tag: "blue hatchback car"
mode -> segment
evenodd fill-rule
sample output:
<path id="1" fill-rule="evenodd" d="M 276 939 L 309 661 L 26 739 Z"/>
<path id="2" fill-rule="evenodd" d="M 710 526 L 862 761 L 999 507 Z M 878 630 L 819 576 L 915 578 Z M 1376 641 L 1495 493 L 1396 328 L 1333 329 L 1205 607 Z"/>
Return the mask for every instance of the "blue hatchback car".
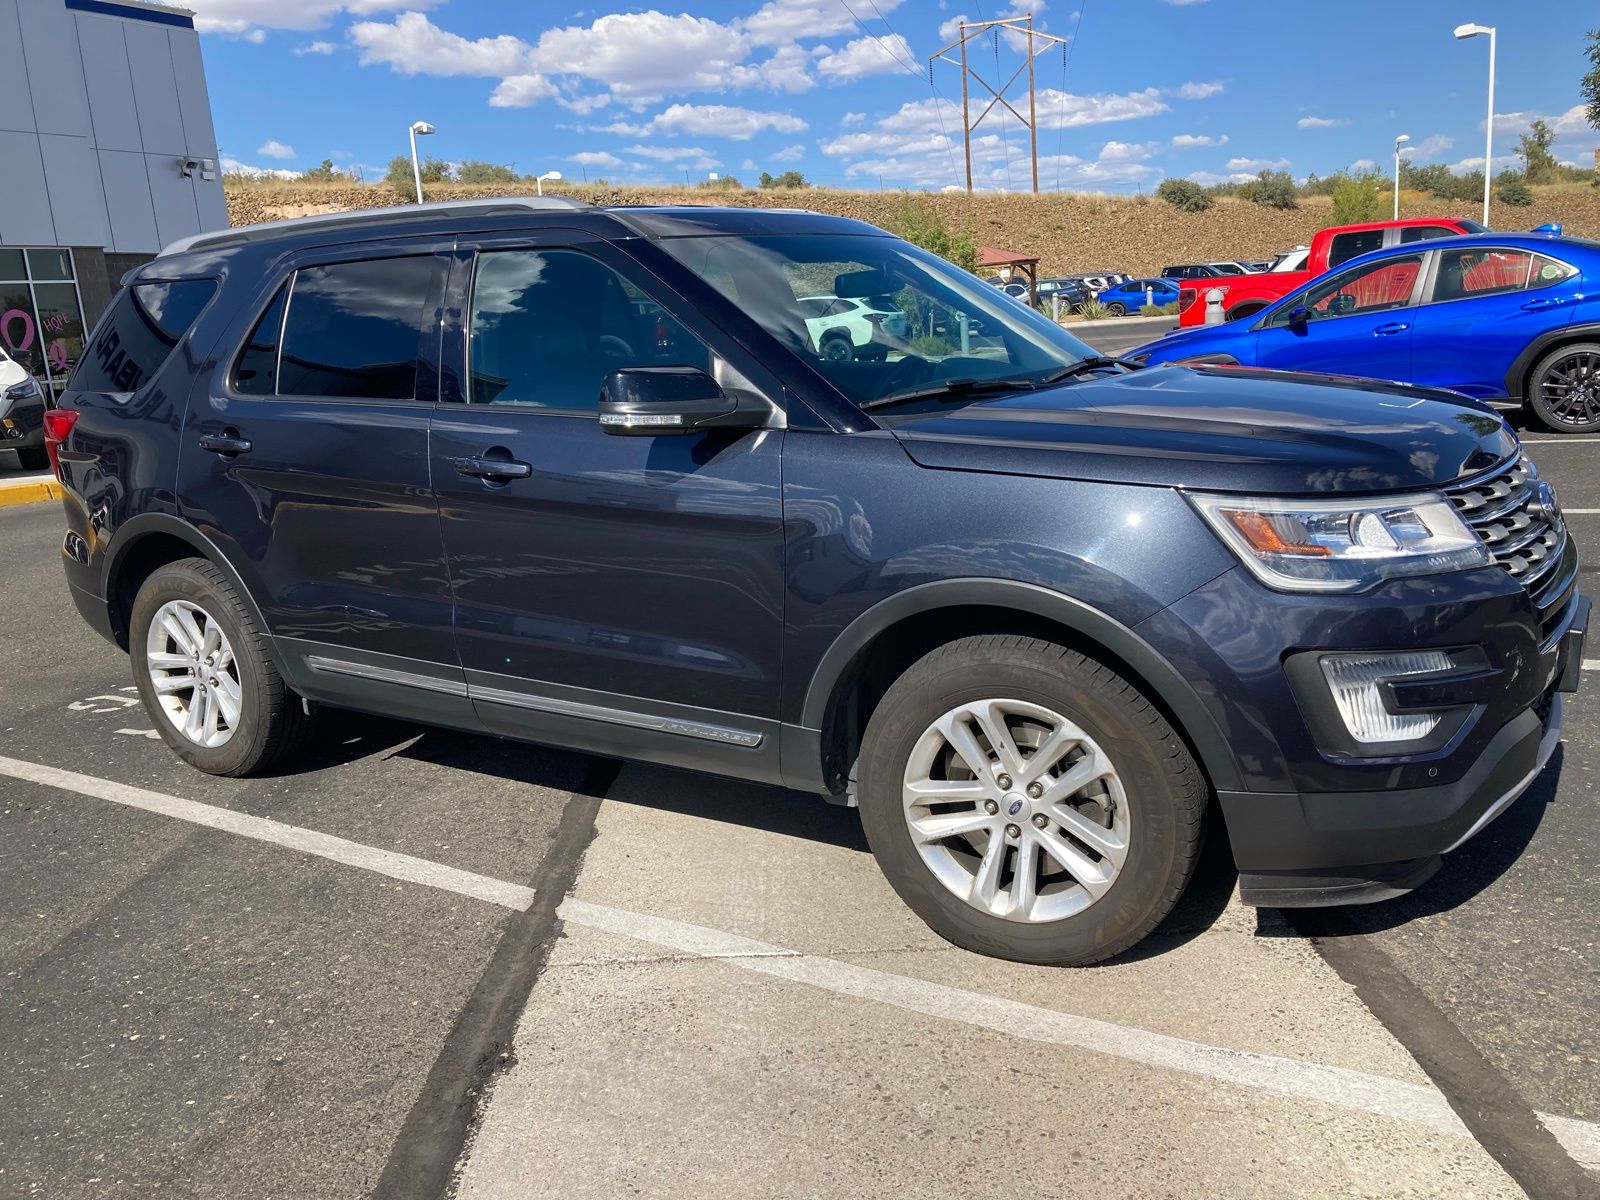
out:
<path id="1" fill-rule="evenodd" d="M 1113 315 L 1121 316 L 1131 312 L 1137 312 L 1149 302 L 1161 305 L 1177 302 L 1179 298 L 1179 287 L 1173 280 L 1162 278 L 1128 279 L 1099 292 L 1096 298 L 1112 310 Z"/>
<path id="2" fill-rule="evenodd" d="M 1600 432 L 1600 242 L 1536 233 L 1485 233 L 1391 247 L 1343 263 L 1250 318 L 1173 334 L 1134 350 L 1129 357 L 1145 363 L 1198 362 L 1370 377 L 1455 390 L 1481 400 L 1527 405 L 1549 429 L 1574 433 Z"/>

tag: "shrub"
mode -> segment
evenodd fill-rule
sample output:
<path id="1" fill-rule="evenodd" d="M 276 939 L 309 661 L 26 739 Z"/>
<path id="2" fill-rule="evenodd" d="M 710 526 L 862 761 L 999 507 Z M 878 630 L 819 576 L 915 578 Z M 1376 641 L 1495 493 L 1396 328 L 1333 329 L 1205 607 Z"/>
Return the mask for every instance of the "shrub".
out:
<path id="1" fill-rule="evenodd" d="M 788 170 L 779 175 L 774 176 L 767 172 L 762 172 L 759 178 L 759 188 L 764 189 L 801 189 L 811 186 L 799 170 Z"/>
<path id="2" fill-rule="evenodd" d="M 724 191 L 743 190 L 744 185 L 737 177 L 730 175 L 720 175 L 715 178 L 709 178 L 696 182 L 695 187 L 699 190 L 717 190 Z"/>
<path id="3" fill-rule="evenodd" d="M 1188 212 L 1201 212 L 1211 207 L 1211 199 L 1204 188 L 1193 181 L 1175 178 L 1169 178 L 1162 181 L 1157 190 L 1158 197 L 1181 211 Z"/>
<path id="4" fill-rule="evenodd" d="M 517 173 L 509 166 L 477 160 L 468 160 L 461 163 L 456 172 L 456 181 L 465 184 L 515 183 L 519 181 Z"/>
<path id="5" fill-rule="evenodd" d="M 385 177 L 385 182 L 402 201 L 414 201 L 416 196 L 412 163 L 410 158 L 404 155 L 398 155 L 391 159 Z M 451 179 L 449 164 L 442 160 L 429 157 L 422 160 L 420 164 L 421 179 L 424 184 L 447 182 Z"/>
<path id="6" fill-rule="evenodd" d="M 1291 176 L 1285 171 L 1264 170 L 1257 175 L 1256 179 L 1239 187 L 1239 195 L 1250 202 L 1278 209 L 1293 209 L 1297 207 L 1296 190 Z"/>
<path id="7" fill-rule="evenodd" d="M 1446 172 L 1444 177 L 1436 180 L 1431 194 L 1436 198 L 1459 201 L 1475 200 L 1482 196 L 1484 184 L 1484 177 L 1481 170 L 1474 170 L 1461 175 L 1456 175 Z"/>
<path id="8" fill-rule="evenodd" d="M 1532 191 L 1520 173 L 1506 172 L 1499 178 L 1495 193 L 1496 198 L 1502 203 L 1517 207 L 1524 207 L 1532 204 L 1534 197 Z"/>
<path id="9" fill-rule="evenodd" d="M 1332 191 L 1332 224 L 1341 225 L 1380 220 L 1384 214 L 1383 201 L 1377 181 L 1372 175 L 1347 176 L 1336 183 Z"/>
<path id="10" fill-rule="evenodd" d="M 956 346 L 938 335 L 922 334 L 910 339 L 909 346 L 912 352 L 922 357 L 942 357 L 956 354 Z"/>
<path id="11" fill-rule="evenodd" d="M 1078 310 L 1080 316 L 1086 320 L 1095 320 L 1106 319 L 1112 315 L 1108 306 L 1098 300 L 1089 300 L 1082 304 Z"/>
<path id="12" fill-rule="evenodd" d="M 1138 315 L 1145 317 L 1153 317 L 1165 315 L 1176 315 L 1179 311 L 1179 305 L 1177 300 L 1163 304 L 1147 304 L 1140 307 Z"/>
<path id="13" fill-rule="evenodd" d="M 934 207 L 926 201 L 906 195 L 885 225 L 890 232 L 913 244 L 940 256 L 969 271 L 975 271 L 977 266 L 977 245 L 969 231 L 950 231 Z"/>

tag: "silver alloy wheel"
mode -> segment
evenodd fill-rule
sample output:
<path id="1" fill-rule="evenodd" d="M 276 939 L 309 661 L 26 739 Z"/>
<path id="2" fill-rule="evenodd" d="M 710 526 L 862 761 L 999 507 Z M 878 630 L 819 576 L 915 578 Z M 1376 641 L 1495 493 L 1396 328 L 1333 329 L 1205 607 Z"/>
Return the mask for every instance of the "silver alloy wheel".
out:
<path id="1" fill-rule="evenodd" d="M 1542 373 L 1537 385 L 1541 397 L 1550 413 L 1558 422 L 1576 425 L 1587 425 L 1600 418 L 1600 355 L 1589 351 L 1578 350 L 1551 363 Z"/>
<path id="2" fill-rule="evenodd" d="M 1132 812 L 1114 763 L 1090 736 L 1066 717 L 1040 705 L 1017 700 L 989 699 L 962 704 L 934 721 L 916 742 L 905 769 L 903 789 L 904 815 L 914 843 L 925 865 L 950 892 L 982 912 L 1019 923 L 1056 921 L 1083 911 L 1107 893 L 1128 858 Z"/>
<path id="3" fill-rule="evenodd" d="M 161 606 L 151 621 L 146 641 L 145 667 L 161 711 L 183 737 L 203 748 L 217 748 L 229 742 L 239 723 L 242 689 L 233 650 L 222 626 L 201 607 L 187 600 L 172 600 Z"/>

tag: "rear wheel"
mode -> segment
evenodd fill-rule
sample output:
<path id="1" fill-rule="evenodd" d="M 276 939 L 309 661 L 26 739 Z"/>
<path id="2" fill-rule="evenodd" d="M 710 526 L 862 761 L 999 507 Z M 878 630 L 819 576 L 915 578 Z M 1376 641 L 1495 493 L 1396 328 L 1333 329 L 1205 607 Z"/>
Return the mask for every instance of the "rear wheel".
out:
<path id="1" fill-rule="evenodd" d="M 265 651 L 265 642 L 227 578 L 205 559 L 190 558 L 159 567 L 140 587 L 130 613 L 129 642 L 135 684 L 161 736 L 176 754 L 200 770 L 216 775 L 241 776 L 263 769 L 299 747 L 309 722 L 296 695 L 287 687 Z"/>
<path id="2" fill-rule="evenodd" d="M 1106 305 L 1108 311 L 1112 316 L 1117 317 L 1125 316 L 1127 312 L 1126 305 L 1118 301 L 1113 301 Z"/>
<path id="3" fill-rule="evenodd" d="M 890 688 L 870 720 L 857 774 L 862 821 L 874 854 L 900 897 L 941 936 L 968 949 L 1021 962 L 1086 966 L 1138 943 L 1166 915 L 1186 885 L 1199 849 L 1207 787 L 1186 746 L 1146 697 L 1107 667 L 1059 645 L 1013 635 L 965 638 L 934 651 L 915 664 Z"/>
<path id="4" fill-rule="evenodd" d="M 29 448 L 15 451 L 21 468 L 25 470 L 36 471 L 49 469 L 50 464 L 47 451 L 42 448 Z"/>
<path id="5" fill-rule="evenodd" d="M 849 361 L 854 358 L 854 346 L 849 336 L 844 334 L 833 334 L 825 337 L 821 345 L 821 351 L 824 358 L 830 361 L 838 362 Z"/>
<path id="6" fill-rule="evenodd" d="M 1550 430 L 1566 433 L 1589 433 L 1600 431 L 1600 343 L 1576 343 L 1558 348 L 1541 359 L 1530 374 L 1527 395 L 1536 416 Z"/>

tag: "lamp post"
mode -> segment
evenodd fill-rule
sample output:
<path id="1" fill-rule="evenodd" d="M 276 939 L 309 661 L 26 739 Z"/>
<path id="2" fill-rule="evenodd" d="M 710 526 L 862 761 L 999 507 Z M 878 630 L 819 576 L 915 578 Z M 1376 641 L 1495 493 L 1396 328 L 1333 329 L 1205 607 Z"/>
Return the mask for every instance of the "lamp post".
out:
<path id="1" fill-rule="evenodd" d="M 413 165 L 417 203 L 423 203 L 423 194 L 416 140 L 419 135 L 430 135 L 435 133 L 435 127 L 424 121 L 419 120 L 412 123 L 409 128 L 411 156 Z"/>
<path id="2" fill-rule="evenodd" d="M 1394 179 L 1393 216 L 1395 220 L 1399 219 L 1400 172 L 1401 150 L 1402 145 L 1410 141 L 1409 135 L 1402 134 L 1395 139 L 1394 148 Z"/>
<path id="3" fill-rule="evenodd" d="M 1483 225 L 1488 226 L 1492 167 L 1496 28 L 1467 22 L 1455 28 L 1454 35 L 1457 39 L 1464 40 L 1486 34 L 1489 40 L 1489 69 L 1485 151 L 1483 168 L 1484 172 Z"/>
<path id="4" fill-rule="evenodd" d="M 563 177 L 560 171 L 552 170 L 544 173 L 536 177 L 536 187 L 538 196 L 542 196 L 542 183 L 548 181 L 560 181 Z"/>

